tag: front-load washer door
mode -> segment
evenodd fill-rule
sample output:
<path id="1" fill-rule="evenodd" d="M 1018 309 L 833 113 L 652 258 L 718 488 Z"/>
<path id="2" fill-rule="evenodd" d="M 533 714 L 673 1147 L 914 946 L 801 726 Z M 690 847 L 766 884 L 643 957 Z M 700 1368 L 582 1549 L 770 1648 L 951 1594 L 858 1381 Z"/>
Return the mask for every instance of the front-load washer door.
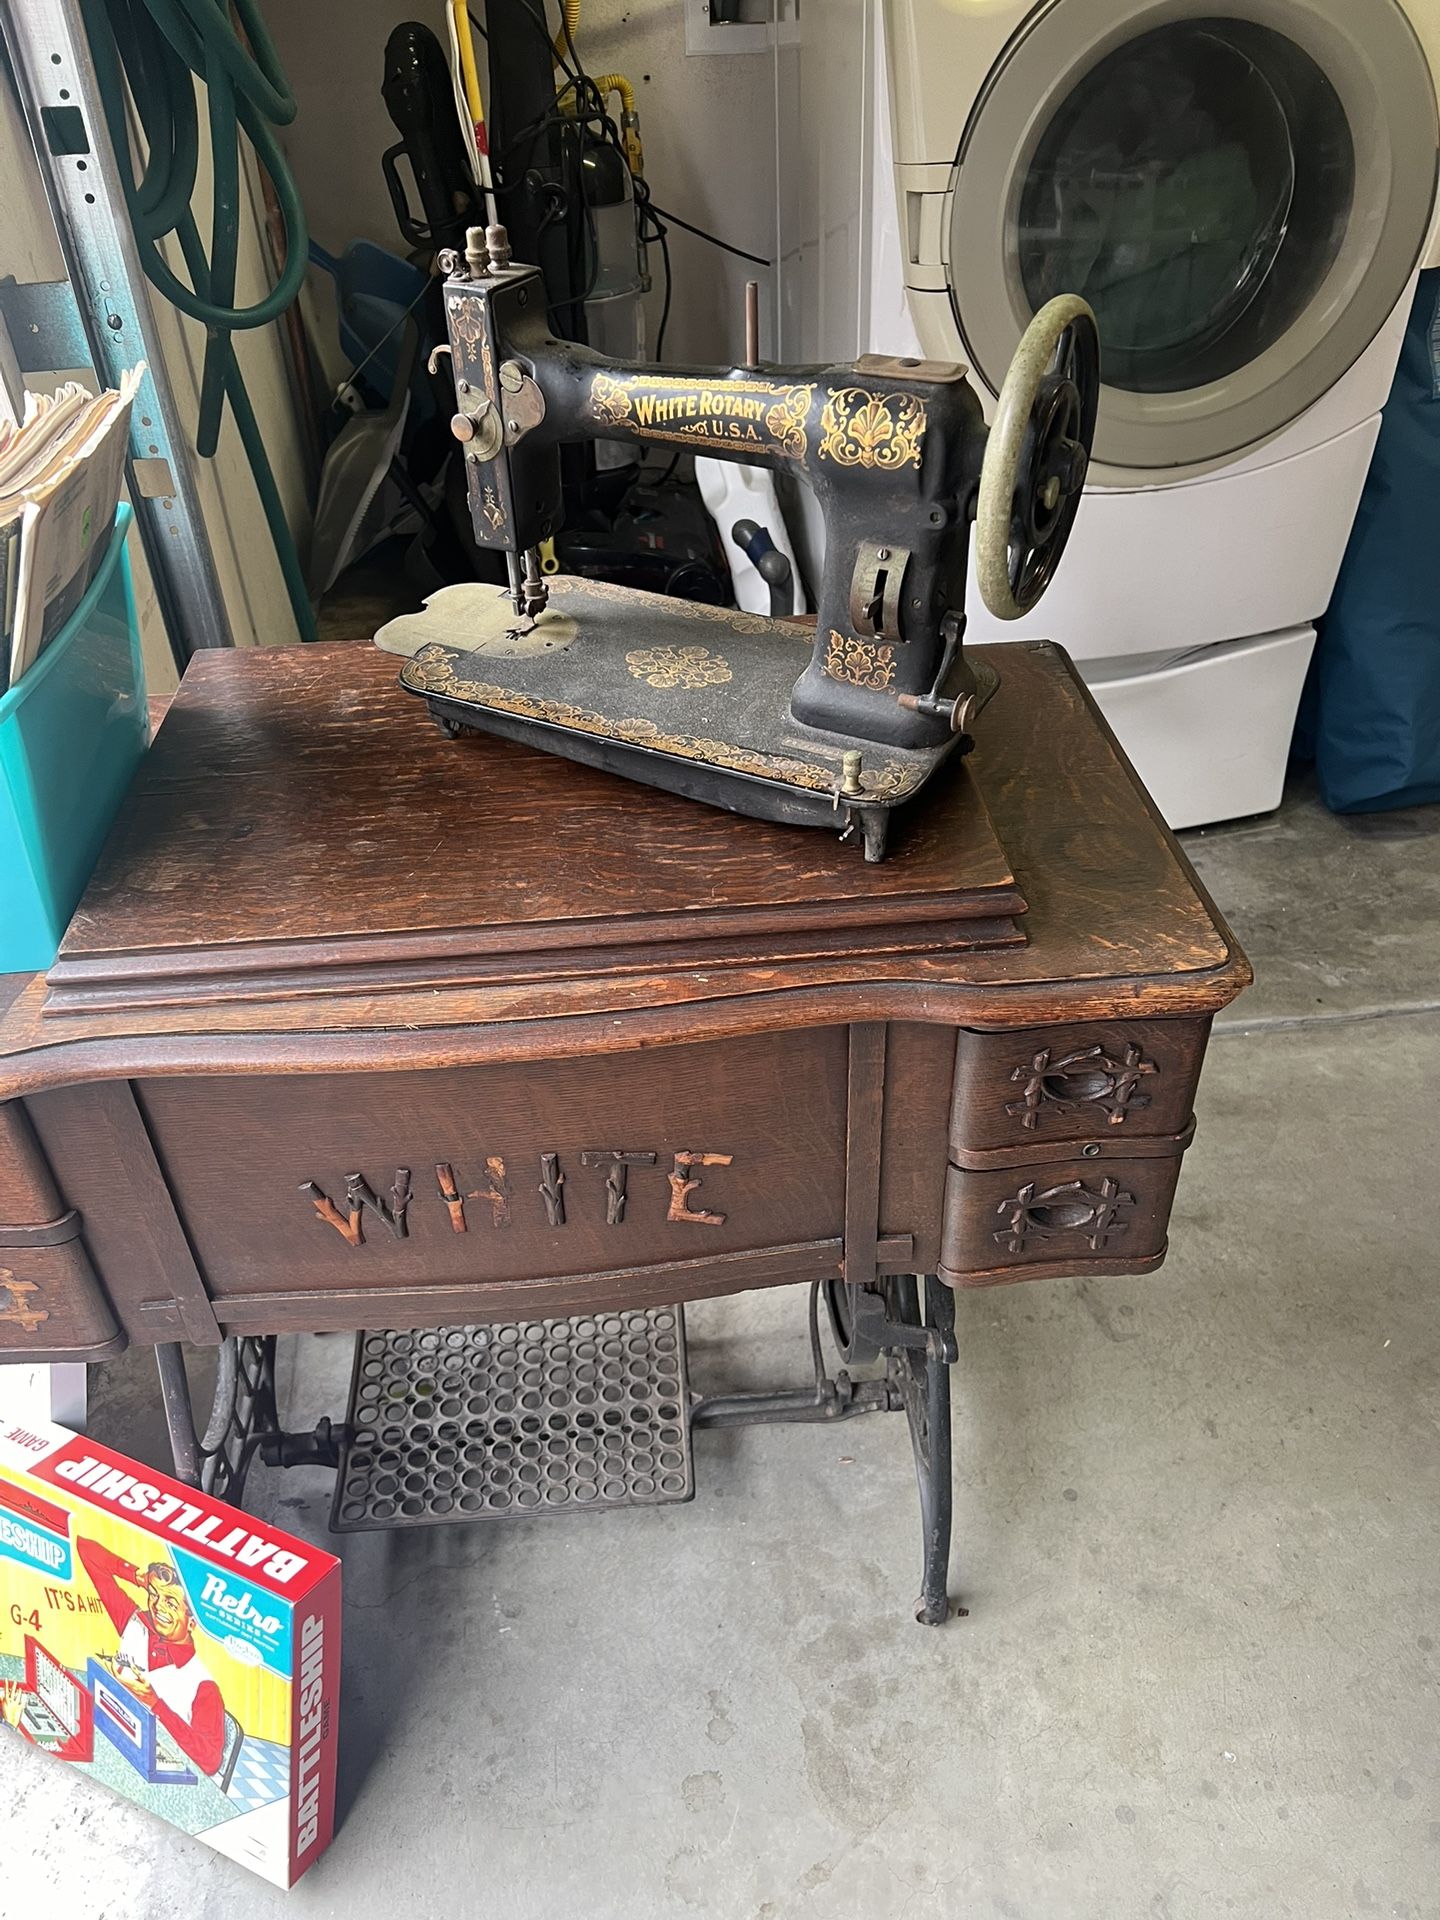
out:
<path id="1" fill-rule="evenodd" d="M 1103 394 L 1094 457 L 1110 466 L 1157 469 L 1212 461 L 1273 435 L 1344 376 L 1395 308 L 1423 245 L 1435 195 L 1438 111 L 1427 59 L 1397 0 L 1138 0 L 1048 0 L 1018 29 L 973 108 L 957 155 L 947 274 L 958 326 L 977 371 L 996 392 L 1025 324 L 1054 293 L 1082 293 L 1096 310 L 1102 343 Z"/>

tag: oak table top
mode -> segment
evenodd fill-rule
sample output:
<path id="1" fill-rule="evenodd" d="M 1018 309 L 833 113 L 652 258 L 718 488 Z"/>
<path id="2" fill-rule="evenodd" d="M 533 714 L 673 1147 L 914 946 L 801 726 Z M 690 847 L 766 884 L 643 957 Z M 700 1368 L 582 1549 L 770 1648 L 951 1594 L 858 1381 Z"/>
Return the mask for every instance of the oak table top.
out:
<path id="1" fill-rule="evenodd" d="M 360 643 L 197 654 L 142 766 L 50 975 L 16 983 L 0 1025 L 0 1099 L 65 1084 L 143 1074 L 364 1070 L 563 1056 L 857 1020 L 906 1020 L 999 1030 L 1067 1019 L 1213 1014 L 1250 980 L 1248 964 L 1119 750 L 1064 653 L 1046 642 L 987 649 L 1001 676 L 970 760 L 899 819 L 890 858 L 876 866 L 822 832 L 752 822 L 481 734 L 449 741 L 397 684 L 394 658 Z"/>

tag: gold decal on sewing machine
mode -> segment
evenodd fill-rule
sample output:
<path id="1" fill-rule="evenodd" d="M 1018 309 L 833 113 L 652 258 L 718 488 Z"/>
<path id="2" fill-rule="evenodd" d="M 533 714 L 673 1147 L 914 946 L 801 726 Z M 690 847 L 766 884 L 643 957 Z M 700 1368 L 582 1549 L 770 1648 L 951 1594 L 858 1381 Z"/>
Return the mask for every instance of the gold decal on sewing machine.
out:
<path id="1" fill-rule="evenodd" d="M 451 333 L 453 337 L 469 348 L 473 355 L 483 336 L 483 321 L 478 307 L 467 300 L 452 298 L 448 303 Z"/>
<path id="2" fill-rule="evenodd" d="M 918 396 L 906 393 L 876 394 L 857 387 L 834 390 L 828 397 L 821 415 L 820 455 L 842 466 L 891 471 L 919 465 L 926 424 L 925 404 Z"/>
<path id="3" fill-rule="evenodd" d="M 0 1321 L 19 1325 L 27 1335 L 32 1334 L 50 1317 L 49 1312 L 30 1304 L 30 1297 L 40 1292 L 35 1282 L 18 1280 L 12 1270 L 0 1268 L 0 1286 L 9 1297 L 10 1305 L 0 1310 Z"/>
<path id="4" fill-rule="evenodd" d="M 730 682 L 733 674 L 723 657 L 702 646 L 694 645 L 681 647 L 665 646 L 637 649 L 626 653 L 625 660 L 631 676 L 659 689 L 694 689 Z"/>
<path id="5" fill-rule="evenodd" d="M 690 1197 L 702 1183 L 690 1170 L 696 1167 L 727 1166 L 732 1164 L 732 1155 L 683 1151 L 674 1154 L 672 1171 L 667 1177 L 672 1192 L 666 1220 L 672 1223 L 683 1222 L 711 1225 L 722 1225 L 727 1217 L 724 1213 L 690 1208 Z"/>
<path id="6" fill-rule="evenodd" d="M 870 642 L 854 637 L 846 637 L 831 629 L 824 662 L 825 673 L 831 678 L 861 688 L 882 690 L 890 685 L 894 675 L 894 649 L 892 645 Z"/>
<path id="7" fill-rule="evenodd" d="M 692 376 L 637 375 L 620 378 L 598 372 L 590 389 L 593 417 L 605 427 L 628 429 L 646 439 L 685 444 L 708 443 L 743 444 L 801 460 L 808 448 L 806 425 L 814 393 L 813 384 L 789 385 L 763 380 L 714 381 Z"/>
<path id="8" fill-rule="evenodd" d="M 415 691 L 450 695 L 504 712 L 537 719 L 574 731 L 615 739 L 687 760 L 699 760 L 807 791 L 832 792 L 839 767 L 834 762 L 803 761 L 793 756 L 761 752 L 711 738 L 664 731 L 650 719 L 607 717 L 567 702 L 552 701 L 457 674 L 455 656 L 432 642 L 403 663 L 400 683 Z M 918 786 L 921 775 L 900 764 L 880 767 L 866 774 L 866 796 L 900 799 Z M 687 607 L 687 616 L 727 611 L 696 606 Z"/>
<path id="9" fill-rule="evenodd" d="M 311 1200 L 318 1218 L 335 1229 L 350 1246 L 358 1247 L 364 1244 L 364 1217 L 368 1211 L 385 1224 L 396 1238 L 408 1238 L 407 1217 L 411 1194 L 409 1168 L 397 1168 L 388 1203 L 377 1195 L 360 1173 L 353 1172 L 345 1176 L 346 1207 L 343 1212 L 315 1181 L 301 1183 L 299 1190 Z"/>
<path id="10" fill-rule="evenodd" d="M 493 531 L 497 532 L 504 526 L 506 517 L 503 506 L 499 500 L 494 485 L 485 484 L 482 496 L 482 513 Z"/>

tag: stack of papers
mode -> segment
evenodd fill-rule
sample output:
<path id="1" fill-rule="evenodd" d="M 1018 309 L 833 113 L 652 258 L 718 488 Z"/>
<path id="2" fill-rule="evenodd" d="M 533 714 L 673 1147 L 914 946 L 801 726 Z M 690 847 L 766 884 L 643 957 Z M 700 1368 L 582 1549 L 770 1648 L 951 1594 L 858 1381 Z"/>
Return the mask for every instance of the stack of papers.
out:
<path id="1" fill-rule="evenodd" d="M 28 395 L 23 423 L 0 425 L 0 695 L 16 682 L 40 656 L 78 604 L 105 553 L 119 492 L 131 405 L 144 370 L 143 364 L 123 376 L 120 389 L 93 396 L 76 383 L 67 383 L 51 396 Z"/>

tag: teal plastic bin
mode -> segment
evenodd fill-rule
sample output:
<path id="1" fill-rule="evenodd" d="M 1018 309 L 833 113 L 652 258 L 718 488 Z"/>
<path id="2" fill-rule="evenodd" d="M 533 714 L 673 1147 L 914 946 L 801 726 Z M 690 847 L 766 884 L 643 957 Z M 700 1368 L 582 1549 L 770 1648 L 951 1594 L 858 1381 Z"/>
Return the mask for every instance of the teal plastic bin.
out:
<path id="1" fill-rule="evenodd" d="M 117 510 L 107 552 L 75 613 L 30 670 L 0 698 L 0 973 L 37 970 L 49 967 L 149 738 L 142 660 L 125 541 L 132 510 L 122 501 Z"/>

